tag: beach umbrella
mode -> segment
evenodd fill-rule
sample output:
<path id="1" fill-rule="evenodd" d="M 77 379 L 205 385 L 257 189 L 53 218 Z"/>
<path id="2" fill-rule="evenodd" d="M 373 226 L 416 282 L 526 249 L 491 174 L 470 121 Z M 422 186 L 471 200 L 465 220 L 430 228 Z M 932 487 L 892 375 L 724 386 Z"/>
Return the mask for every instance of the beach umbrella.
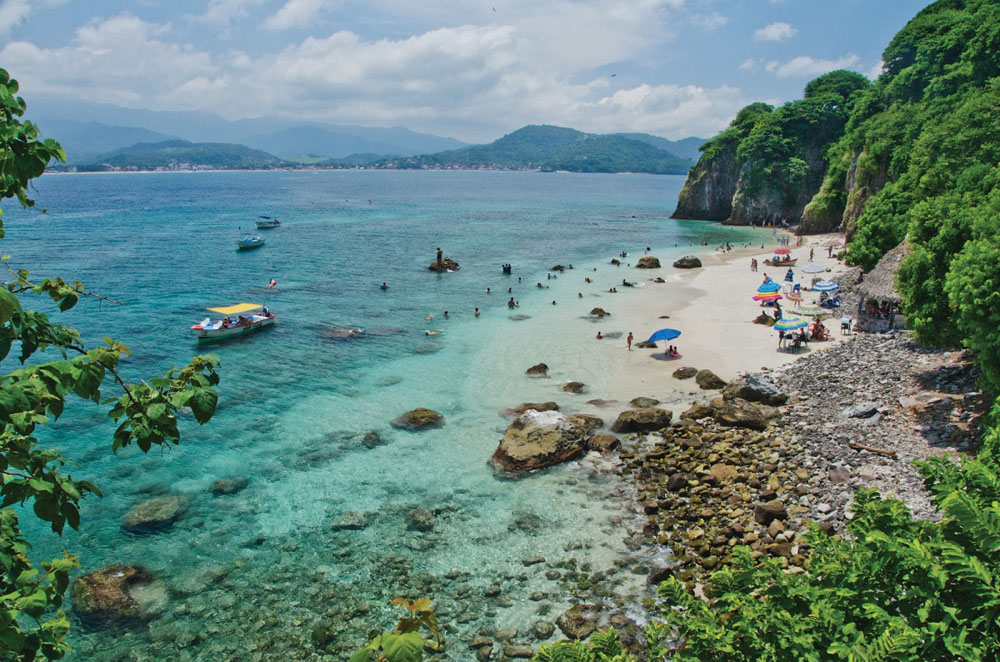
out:
<path id="1" fill-rule="evenodd" d="M 843 243 L 839 240 L 830 240 L 822 244 L 826 247 L 838 247 Z"/>
<path id="2" fill-rule="evenodd" d="M 809 321 L 798 317 L 785 317 L 780 320 L 776 321 L 773 328 L 780 331 L 786 331 L 803 328 L 809 326 Z"/>
<path id="3" fill-rule="evenodd" d="M 666 341 L 672 340 L 680 336 L 681 332 L 675 329 L 665 328 L 666 329 L 661 329 L 653 333 L 649 338 L 647 342 L 654 343 L 661 340 Z"/>
<path id="4" fill-rule="evenodd" d="M 821 273 L 827 271 L 827 267 L 817 264 L 809 264 L 803 267 L 802 266 L 802 271 L 809 274 Z"/>
<path id="5" fill-rule="evenodd" d="M 758 287 L 757 292 L 760 293 L 767 293 L 776 292 L 780 290 L 782 286 L 777 282 L 773 280 L 769 280 Z"/>
<path id="6" fill-rule="evenodd" d="M 831 292 L 839 289 L 839 285 L 832 281 L 827 280 L 823 280 L 813 284 L 811 290 L 819 292 Z"/>
<path id="7" fill-rule="evenodd" d="M 773 251 L 774 254 L 781 255 L 786 255 L 790 254 L 790 249 L 786 248 L 778 248 Z"/>
<path id="8" fill-rule="evenodd" d="M 795 302 L 801 302 L 803 299 L 801 293 L 794 290 L 786 293 L 785 296 L 788 300 Z"/>
<path id="9" fill-rule="evenodd" d="M 794 312 L 798 315 L 813 316 L 825 316 L 830 312 L 814 303 L 807 303 L 805 304 L 800 304 L 796 307 Z"/>
<path id="10" fill-rule="evenodd" d="M 770 293 L 759 293 L 753 296 L 753 300 L 758 301 L 776 301 L 782 299 L 782 295 L 777 292 L 772 292 Z"/>

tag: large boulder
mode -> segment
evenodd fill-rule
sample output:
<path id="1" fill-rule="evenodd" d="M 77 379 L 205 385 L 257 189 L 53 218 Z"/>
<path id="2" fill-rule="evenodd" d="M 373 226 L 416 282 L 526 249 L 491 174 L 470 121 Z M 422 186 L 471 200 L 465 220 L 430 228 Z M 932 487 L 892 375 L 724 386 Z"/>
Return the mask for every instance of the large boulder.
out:
<path id="1" fill-rule="evenodd" d="M 788 399 L 788 395 L 781 392 L 773 383 L 753 374 L 748 374 L 731 381 L 723 388 L 722 395 L 727 400 L 739 398 L 751 402 L 774 406 L 784 405 Z"/>
<path id="2" fill-rule="evenodd" d="M 590 316 L 601 317 L 608 316 L 611 315 L 602 308 L 596 307 L 590 311 Z"/>
<path id="3" fill-rule="evenodd" d="M 440 262 L 435 261 L 428 266 L 429 271 L 441 272 L 456 271 L 460 269 L 459 265 L 455 260 L 446 257 Z"/>
<path id="4" fill-rule="evenodd" d="M 726 400 L 720 396 L 712 400 L 710 404 L 714 419 L 720 424 L 731 427 L 739 427 L 761 431 L 766 429 L 771 421 L 779 417 L 781 412 L 775 407 L 746 401 L 741 399 Z"/>
<path id="5" fill-rule="evenodd" d="M 622 433 L 633 432 L 653 432 L 669 426 L 673 415 L 671 411 L 655 407 L 645 407 L 622 411 L 610 429 L 614 432 Z"/>
<path id="6" fill-rule="evenodd" d="M 528 410 L 513 421 L 507 429 L 490 461 L 493 467 L 500 472 L 515 475 L 557 464 L 582 454 L 586 446 L 587 429 L 557 412 Z"/>
<path id="7" fill-rule="evenodd" d="M 562 391 L 571 393 L 578 394 L 582 393 L 585 387 L 584 383 L 577 381 L 572 381 L 563 385 L 561 388 Z"/>
<path id="8" fill-rule="evenodd" d="M 677 260 L 673 263 L 673 267 L 684 269 L 699 268 L 703 266 L 699 258 L 695 256 L 688 255 Z"/>
<path id="9" fill-rule="evenodd" d="M 533 376 L 547 376 L 548 372 L 548 366 L 544 363 L 539 363 L 535 365 L 530 367 L 526 370 L 526 374 Z"/>
<path id="10" fill-rule="evenodd" d="M 181 495 L 168 495 L 148 499 L 134 506 L 123 517 L 122 525 L 125 530 L 138 534 L 155 532 L 169 528 L 184 515 L 188 506 L 188 497 Z"/>
<path id="11" fill-rule="evenodd" d="M 409 430 L 419 430 L 431 427 L 438 427 L 444 424 L 444 417 L 439 413 L 430 409 L 420 407 L 405 413 L 390 423 L 394 427 Z"/>
<path id="12" fill-rule="evenodd" d="M 71 598 L 75 613 L 83 620 L 93 625 L 147 620 L 160 614 L 167 607 L 168 595 L 165 585 L 143 566 L 128 564 L 115 564 L 78 577 L 71 585 Z"/>
<path id="13" fill-rule="evenodd" d="M 559 628 L 568 639 L 583 640 L 590 636 L 596 629 L 600 609 L 599 605 L 581 603 L 573 606 L 557 618 L 556 623 Z"/>
<path id="14" fill-rule="evenodd" d="M 650 256 L 646 256 L 639 259 L 636 265 L 637 268 L 649 269 L 662 267 L 657 257 Z"/>
<path id="15" fill-rule="evenodd" d="M 597 452 L 603 455 L 609 455 L 621 447 L 621 442 L 616 436 L 609 434 L 595 434 L 588 438 L 587 443 L 589 450 Z"/>
<path id="16" fill-rule="evenodd" d="M 672 374 L 673 377 L 680 380 L 689 379 L 696 376 L 699 372 L 697 368 L 687 366 L 676 369 Z"/>
<path id="17" fill-rule="evenodd" d="M 699 387 L 704 390 L 708 390 L 721 389 L 726 386 L 726 382 L 711 371 L 707 369 L 704 369 L 697 372 L 695 376 L 695 380 Z"/>
<path id="18" fill-rule="evenodd" d="M 581 413 L 569 415 L 567 418 L 572 424 L 580 426 L 588 433 L 589 433 L 604 426 L 604 420 L 599 417 L 593 415 Z"/>

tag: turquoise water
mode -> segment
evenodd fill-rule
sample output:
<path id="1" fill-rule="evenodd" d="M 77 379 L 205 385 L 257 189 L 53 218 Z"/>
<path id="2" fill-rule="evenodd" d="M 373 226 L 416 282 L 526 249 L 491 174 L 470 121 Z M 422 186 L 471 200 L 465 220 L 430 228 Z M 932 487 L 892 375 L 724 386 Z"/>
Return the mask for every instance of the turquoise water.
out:
<path id="1" fill-rule="evenodd" d="M 144 564 L 168 588 L 149 623 L 127 628 L 73 629 L 75 660 L 192 659 L 306 659 L 319 654 L 310 633 L 319 622 L 333 630 L 328 652 L 363 644 L 368 628 L 392 624 L 387 602 L 395 595 L 434 597 L 449 637 L 449 659 L 471 659 L 460 639 L 488 628 L 518 628 L 520 641 L 539 643 L 527 633 L 534 622 L 553 619 L 577 597 L 627 603 L 640 594 L 651 549 L 638 544 L 640 524 L 628 488 L 604 461 L 586 460 L 514 481 L 498 480 L 486 464 L 508 422 L 498 411 L 524 401 L 556 399 L 566 412 L 587 410 L 586 400 L 600 395 L 601 378 L 568 331 L 598 300 L 599 287 L 577 298 L 584 271 L 594 268 L 613 285 L 622 273 L 603 268 L 621 250 L 640 255 L 647 245 L 664 261 L 689 251 L 691 244 L 744 240 L 748 231 L 699 222 L 669 220 L 683 177 L 479 172 L 323 172 L 47 175 L 37 182 L 34 210 L 5 204 L 4 254 L 36 276 L 61 275 L 125 303 L 124 307 L 86 300 L 58 320 L 79 329 L 90 346 L 111 334 L 134 352 L 122 369 L 133 380 L 185 364 L 192 354 L 211 350 L 222 359 L 219 413 L 206 427 L 185 421 L 182 445 L 168 451 L 110 453 L 111 422 L 94 404 L 76 403 L 40 437 L 83 465 L 72 473 L 98 483 L 106 496 L 84 502 L 82 531 L 56 539 L 37 530 L 39 559 L 65 548 L 80 554 L 84 572 L 119 562 Z M 266 303 L 279 317 L 277 326 L 245 339 L 199 347 L 186 328 L 205 316 L 204 307 L 242 301 Z M 189 510 L 170 530 L 134 536 L 121 528 L 122 515 L 143 499 L 164 494 L 189 496 Z M 418 405 L 442 412 L 447 422 L 441 429 L 409 434 L 389 427 L 391 419 Z M 262 249 L 237 253 L 234 241 L 259 213 L 283 219 Z M 458 273 L 437 275 L 426 270 L 438 246 L 462 265 Z M 362 530 L 334 531 L 330 524 L 345 511 L 363 511 L 370 523 Z M 247 490 L 216 498 L 208 491 L 215 479 L 247 476 Z M 409 531 L 405 515 L 417 506 L 435 513 L 431 531 Z M 523 370 L 542 359 L 553 367 L 552 380 L 529 380 Z M 560 382 L 583 378 L 591 388 L 585 396 L 560 393 Z M 552 281 L 545 274 L 555 263 L 577 267 Z M 362 327 L 362 335 L 338 339 L 332 328 Z M 360 442 L 373 430 L 387 442 L 372 449 Z M 580 570 L 606 579 L 580 584 Z M 535 555 L 547 562 L 526 567 L 521 560 Z M 505 302 L 512 295 L 521 305 L 512 315 Z M 514 265 L 511 277 L 500 274 L 504 262 Z"/>

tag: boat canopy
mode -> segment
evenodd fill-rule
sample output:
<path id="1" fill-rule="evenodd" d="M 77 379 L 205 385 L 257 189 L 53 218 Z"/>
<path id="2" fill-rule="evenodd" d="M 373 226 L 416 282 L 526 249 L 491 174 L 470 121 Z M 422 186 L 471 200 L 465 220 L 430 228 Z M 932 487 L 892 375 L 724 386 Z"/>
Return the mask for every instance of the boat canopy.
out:
<path id="1" fill-rule="evenodd" d="M 251 303 L 241 303 L 229 306 L 207 308 L 207 310 L 219 313 L 225 315 L 233 315 L 251 311 L 262 308 L 263 305 Z"/>

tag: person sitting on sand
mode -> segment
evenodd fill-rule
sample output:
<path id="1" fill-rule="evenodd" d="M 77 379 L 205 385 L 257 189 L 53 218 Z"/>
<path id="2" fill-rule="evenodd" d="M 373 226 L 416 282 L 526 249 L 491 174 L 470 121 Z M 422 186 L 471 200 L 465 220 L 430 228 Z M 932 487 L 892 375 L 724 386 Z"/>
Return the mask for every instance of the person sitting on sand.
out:
<path id="1" fill-rule="evenodd" d="M 604 338 L 599 330 L 596 335 L 596 339 L 600 340 Z"/>

